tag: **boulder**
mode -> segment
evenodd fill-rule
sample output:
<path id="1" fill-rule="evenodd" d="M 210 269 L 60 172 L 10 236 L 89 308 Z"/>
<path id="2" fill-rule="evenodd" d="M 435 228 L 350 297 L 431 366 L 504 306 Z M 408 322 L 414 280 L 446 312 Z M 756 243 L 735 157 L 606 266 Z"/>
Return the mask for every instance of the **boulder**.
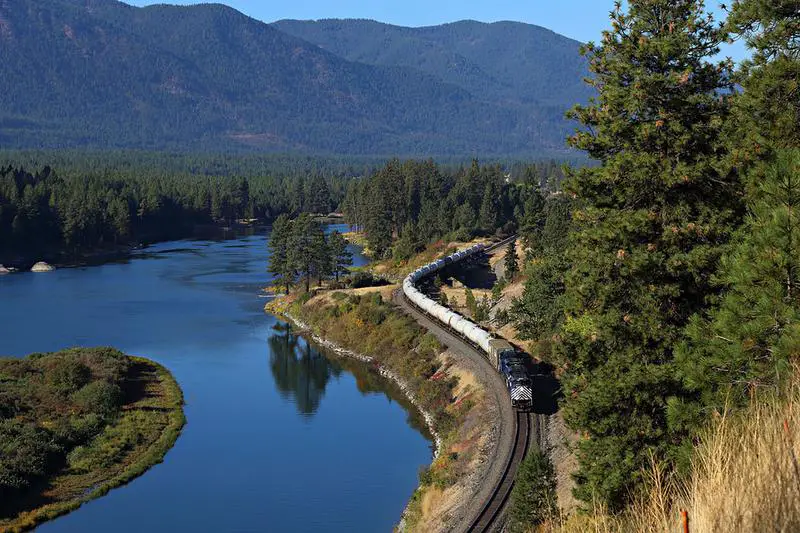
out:
<path id="1" fill-rule="evenodd" d="M 31 268 L 31 272 L 50 272 L 55 270 L 55 267 L 45 262 L 38 262 Z"/>

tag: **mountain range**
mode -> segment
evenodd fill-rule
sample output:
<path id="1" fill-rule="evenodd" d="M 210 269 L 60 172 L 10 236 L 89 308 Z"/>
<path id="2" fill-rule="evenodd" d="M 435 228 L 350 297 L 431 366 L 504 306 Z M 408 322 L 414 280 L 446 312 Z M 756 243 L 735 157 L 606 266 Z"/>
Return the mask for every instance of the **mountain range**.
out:
<path id="1" fill-rule="evenodd" d="M 325 154 L 429 156 L 523 156 L 564 154 L 564 138 L 574 127 L 562 117 L 567 108 L 590 97 L 588 88 L 582 82 L 587 67 L 578 52 L 579 43 L 537 26 L 510 22 L 488 24 L 468 21 L 423 28 L 406 28 L 365 20 L 281 21 L 267 25 L 220 4 L 135 7 L 113 0 L 0 0 L 0 148 L 123 148 L 196 151 L 247 150 Z"/>

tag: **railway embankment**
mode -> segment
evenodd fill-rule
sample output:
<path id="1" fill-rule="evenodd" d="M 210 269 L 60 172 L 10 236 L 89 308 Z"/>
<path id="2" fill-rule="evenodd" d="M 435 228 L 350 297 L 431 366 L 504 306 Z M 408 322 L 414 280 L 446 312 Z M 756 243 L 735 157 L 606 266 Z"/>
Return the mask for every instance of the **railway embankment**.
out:
<path id="1" fill-rule="evenodd" d="M 475 361 L 465 356 L 463 347 L 445 346 L 436 335 L 429 332 L 391 302 L 397 286 L 380 287 L 343 290 L 323 290 L 314 295 L 292 294 L 276 298 L 265 306 L 268 312 L 285 317 L 340 355 L 359 359 L 398 384 L 424 416 L 436 440 L 437 451 L 430 466 L 420 473 L 420 484 L 408 503 L 399 525 L 400 529 L 408 531 L 464 531 L 483 503 L 483 493 L 499 479 L 498 465 L 505 462 L 506 457 L 498 457 L 506 447 L 503 440 L 510 438 L 505 419 L 512 414 L 505 398 L 502 382 Z"/>

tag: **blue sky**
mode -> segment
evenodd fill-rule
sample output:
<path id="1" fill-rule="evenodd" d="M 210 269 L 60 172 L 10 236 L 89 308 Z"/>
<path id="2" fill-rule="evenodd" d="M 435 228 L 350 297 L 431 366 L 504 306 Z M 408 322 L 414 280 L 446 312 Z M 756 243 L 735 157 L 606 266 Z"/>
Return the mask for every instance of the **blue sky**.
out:
<path id="1" fill-rule="evenodd" d="M 600 32 L 609 26 L 608 13 L 613 7 L 613 0 L 412 0 L 299 0 L 285 1 L 237 0 L 218 0 L 254 18 L 267 22 L 283 19 L 366 18 L 403 26 L 421 26 L 434 25 L 466 19 L 488 22 L 503 20 L 511 20 L 539 25 L 580 41 L 599 40 Z M 746 52 L 740 42 L 722 52 L 738 60 L 745 56 Z M 124 0 L 131 4 L 140 6 L 166 2 L 147 0 Z M 707 0 L 708 7 L 717 14 L 722 14 L 717 0 Z M 173 0 L 165 3 L 196 4 L 200 0 Z"/>

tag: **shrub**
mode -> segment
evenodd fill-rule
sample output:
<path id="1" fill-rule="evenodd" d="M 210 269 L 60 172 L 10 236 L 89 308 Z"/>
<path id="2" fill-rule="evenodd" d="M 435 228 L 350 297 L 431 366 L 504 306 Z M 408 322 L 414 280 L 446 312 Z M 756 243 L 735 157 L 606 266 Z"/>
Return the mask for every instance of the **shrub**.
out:
<path id="1" fill-rule="evenodd" d="M 52 388 L 61 394 L 68 395 L 76 391 L 88 383 L 91 378 L 91 372 L 89 368 L 74 357 L 67 356 L 44 359 L 45 382 Z"/>
<path id="2" fill-rule="evenodd" d="M 510 523 L 512 531 L 524 531 L 535 525 L 555 516 L 557 512 L 556 499 L 556 483 L 554 469 L 547 456 L 538 450 L 531 450 L 519 467 L 511 496 L 510 509 Z"/>
<path id="3" fill-rule="evenodd" d="M 385 279 L 374 276 L 371 272 L 358 271 L 350 279 L 349 286 L 354 289 L 369 287 L 385 286 L 389 284 Z"/>
<path id="4" fill-rule="evenodd" d="M 108 417 L 117 412 L 122 400 L 122 391 L 118 385 L 102 380 L 90 383 L 79 390 L 72 395 L 72 400 L 83 412 L 90 413 L 95 413 L 103 417 Z"/>

